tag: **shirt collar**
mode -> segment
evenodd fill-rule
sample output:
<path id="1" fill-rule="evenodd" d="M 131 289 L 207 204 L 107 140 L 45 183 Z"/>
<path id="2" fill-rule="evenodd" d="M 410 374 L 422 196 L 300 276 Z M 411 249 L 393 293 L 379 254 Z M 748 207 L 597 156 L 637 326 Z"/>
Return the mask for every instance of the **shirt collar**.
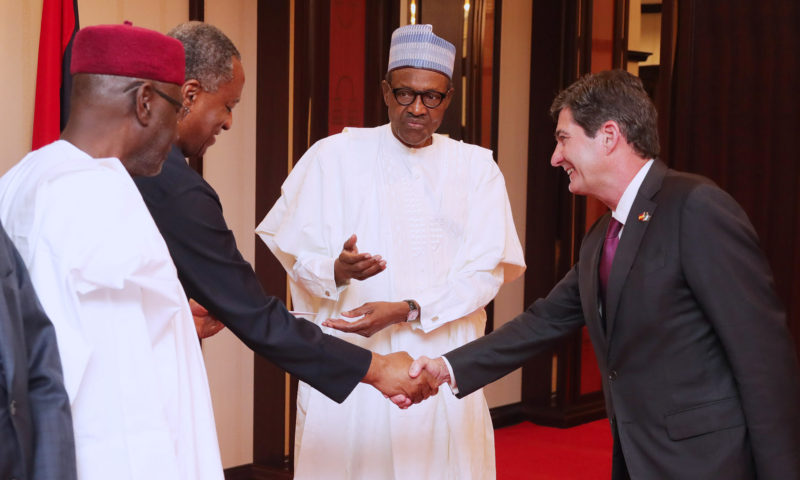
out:
<path id="1" fill-rule="evenodd" d="M 634 200 L 650 168 L 654 162 L 654 160 L 650 159 L 643 165 L 628 185 L 620 199 L 617 206 L 617 209 L 612 212 L 612 217 L 624 225 L 626 221 Z"/>

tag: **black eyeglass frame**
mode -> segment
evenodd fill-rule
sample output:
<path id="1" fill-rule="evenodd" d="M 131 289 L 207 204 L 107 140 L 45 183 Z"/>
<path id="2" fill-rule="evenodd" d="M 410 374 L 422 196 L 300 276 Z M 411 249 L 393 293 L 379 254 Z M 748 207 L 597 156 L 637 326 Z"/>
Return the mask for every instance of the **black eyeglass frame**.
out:
<path id="1" fill-rule="evenodd" d="M 183 103 L 167 94 L 151 84 L 152 89 L 160 96 L 178 109 L 183 108 Z"/>
<path id="2" fill-rule="evenodd" d="M 417 91 L 407 87 L 392 88 L 391 84 L 387 83 L 389 86 L 397 103 L 402 106 L 408 106 L 416 102 L 417 97 L 421 97 L 423 105 L 427 108 L 434 109 L 440 106 L 449 92 L 441 92 L 434 90 Z M 439 101 L 434 105 L 429 105 L 425 100 L 425 94 L 429 94 L 432 93 L 439 95 Z M 412 99 L 406 103 L 401 102 L 398 96 L 398 92 L 402 92 L 400 91 L 412 93 L 413 95 Z"/>
<path id="3" fill-rule="evenodd" d="M 183 103 L 164 92 L 151 83 L 150 85 L 157 95 L 158 95 L 167 101 L 175 107 L 177 112 L 183 107 Z M 145 81 L 137 80 L 127 86 L 124 91 L 127 93 L 136 89 L 140 87 Z"/>

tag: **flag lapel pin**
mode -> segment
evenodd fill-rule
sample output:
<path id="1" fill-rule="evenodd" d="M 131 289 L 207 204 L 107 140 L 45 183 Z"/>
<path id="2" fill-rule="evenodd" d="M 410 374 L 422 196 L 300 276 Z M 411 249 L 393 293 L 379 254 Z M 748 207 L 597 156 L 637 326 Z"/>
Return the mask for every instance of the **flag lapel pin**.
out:
<path id="1" fill-rule="evenodd" d="M 647 222 L 651 219 L 651 215 L 649 212 L 645 211 L 638 215 L 638 220 L 643 222 Z"/>

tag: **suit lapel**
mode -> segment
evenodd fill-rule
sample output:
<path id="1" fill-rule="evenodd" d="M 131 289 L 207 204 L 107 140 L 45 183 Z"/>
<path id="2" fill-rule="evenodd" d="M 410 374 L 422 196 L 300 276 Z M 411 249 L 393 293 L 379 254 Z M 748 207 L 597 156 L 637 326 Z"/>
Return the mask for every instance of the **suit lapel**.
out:
<path id="1" fill-rule="evenodd" d="M 606 312 L 607 334 L 609 338 L 614 327 L 618 304 L 629 272 L 638 253 L 640 245 L 650 223 L 650 219 L 655 213 L 657 205 L 652 199 L 660 188 L 667 169 L 665 164 L 657 160 L 652 165 L 637 193 L 625 223 L 609 276 L 606 304 Z M 639 218 L 645 211 L 650 216 L 646 218 Z"/>

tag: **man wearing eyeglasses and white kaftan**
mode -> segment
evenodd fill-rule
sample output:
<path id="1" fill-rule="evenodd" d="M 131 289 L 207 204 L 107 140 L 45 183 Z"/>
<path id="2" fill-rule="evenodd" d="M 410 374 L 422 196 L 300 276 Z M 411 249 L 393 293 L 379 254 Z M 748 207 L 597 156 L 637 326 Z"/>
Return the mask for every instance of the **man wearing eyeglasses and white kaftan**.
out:
<path id="1" fill-rule="evenodd" d="M 433 33 L 430 25 L 408 25 L 393 32 L 387 74 L 381 85 L 391 124 L 375 128 L 348 128 L 313 145 L 296 165 L 282 187 L 282 195 L 256 230 L 289 273 L 294 309 L 315 313 L 315 321 L 339 337 L 379 353 L 408 351 L 412 357 L 438 355 L 483 335 L 486 321 L 485 308 L 503 284 L 520 276 L 526 265 L 513 221 L 504 180 L 489 150 L 435 134 L 452 99 L 453 45 Z M 295 479 L 383 479 L 432 478 L 495 479 L 493 427 L 482 391 L 460 401 L 446 388 L 421 404 L 398 410 L 376 390 L 361 385 L 340 405 L 301 383 L 298 394 L 295 464 Z M 398 401 L 403 408 L 411 402 Z"/>

